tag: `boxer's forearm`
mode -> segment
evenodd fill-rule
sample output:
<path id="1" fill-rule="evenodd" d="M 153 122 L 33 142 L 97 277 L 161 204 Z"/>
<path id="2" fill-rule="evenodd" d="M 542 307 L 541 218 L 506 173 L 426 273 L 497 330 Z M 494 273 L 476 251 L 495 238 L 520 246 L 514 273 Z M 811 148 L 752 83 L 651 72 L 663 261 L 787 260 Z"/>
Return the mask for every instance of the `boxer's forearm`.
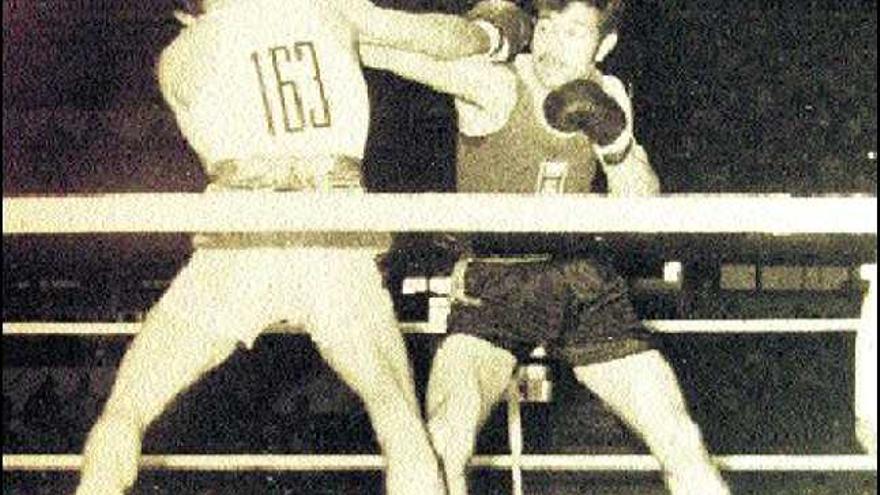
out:
<path id="1" fill-rule="evenodd" d="M 359 29 L 362 40 L 374 44 L 421 53 L 437 58 L 448 60 L 490 52 L 490 38 L 486 31 L 474 23 L 459 16 L 433 13 L 410 13 L 389 9 L 380 8 L 366 2 L 353 2 L 348 13 L 350 18 Z"/>
<path id="2" fill-rule="evenodd" d="M 505 68 L 491 63 L 481 57 L 451 61 L 439 60 L 423 54 L 366 43 L 360 43 L 361 62 L 367 67 L 392 72 L 401 77 L 426 85 L 439 92 L 445 93 L 483 108 L 491 107 L 498 96 L 508 90 L 512 76 Z"/>
<path id="3" fill-rule="evenodd" d="M 440 60 L 424 54 L 390 47 L 380 44 L 375 44 L 371 41 L 361 41 L 359 49 L 362 64 L 367 67 L 391 72 L 399 76 L 428 86 L 438 91 L 455 95 L 462 92 L 469 93 L 468 85 L 464 83 L 462 78 L 458 76 L 455 62 Z"/>
<path id="4" fill-rule="evenodd" d="M 449 60 L 486 53 L 491 50 L 490 39 L 486 31 L 473 22 L 460 17 L 441 14 L 417 14 L 409 17 L 410 22 L 397 27 L 410 33 L 410 39 L 414 50 L 437 58 Z"/>

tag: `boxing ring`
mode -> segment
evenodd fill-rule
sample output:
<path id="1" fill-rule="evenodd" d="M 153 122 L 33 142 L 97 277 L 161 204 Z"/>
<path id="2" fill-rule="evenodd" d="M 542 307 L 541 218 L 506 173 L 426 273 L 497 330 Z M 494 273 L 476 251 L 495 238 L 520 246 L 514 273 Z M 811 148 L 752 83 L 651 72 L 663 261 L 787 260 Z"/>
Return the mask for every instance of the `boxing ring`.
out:
<path id="1" fill-rule="evenodd" d="M 538 196 L 528 195 L 411 194 L 321 195 L 302 193 L 245 193 L 201 194 L 121 194 L 51 197 L 3 198 L 3 236 L 101 233 L 288 232 L 433 232 L 550 234 L 557 235 L 699 235 L 754 234 L 775 239 L 837 237 L 877 243 L 877 200 L 873 197 L 825 197 L 797 198 L 781 195 L 672 195 L 649 198 L 613 198 L 591 195 Z M 861 265 L 860 275 L 869 284 L 860 319 L 648 320 L 647 327 L 657 333 L 784 333 L 855 332 L 855 409 L 858 440 L 866 454 L 842 455 L 727 455 L 714 457 L 722 471 L 876 472 L 877 381 L 876 247 L 869 262 Z M 522 471 L 659 471 L 660 465 L 650 455 L 523 455 L 522 423 L 517 392 L 508 396 L 509 455 L 474 456 L 471 468 L 511 471 L 514 493 L 522 493 Z M 145 455 L 141 462 L 141 469 L 189 471 L 372 471 L 384 469 L 380 455 Z M 139 324 L 111 323 L 3 322 L 3 335 L 116 335 L 136 333 Z M 417 333 L 443 333 L 444 310 L 449 308 L 442 289 L 448 280 L 411 280 L 409 292 L 427 292 L 429 281 L 433 288 L 428 322 L 401 324 L 401 331 Z M 81 460 L 78 455 L 3 455 L 3 471 L 75 471 Z"/>

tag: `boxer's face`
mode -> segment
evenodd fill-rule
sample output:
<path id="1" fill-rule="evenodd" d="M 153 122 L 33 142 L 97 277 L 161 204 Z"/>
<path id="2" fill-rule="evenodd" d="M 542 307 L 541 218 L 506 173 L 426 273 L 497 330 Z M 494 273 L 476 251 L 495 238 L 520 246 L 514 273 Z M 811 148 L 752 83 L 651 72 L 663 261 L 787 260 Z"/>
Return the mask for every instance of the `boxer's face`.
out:
<path id="1" fill-rule="evenodd" d="M 584 2 L 571 2 L 561 10 L 539 10 L 531 45 L 533 62 L 538 79 L 547 87 L 554 88 L 571 81 L 590 76 L 595 69 L 594 59 L 600 40 L 600 11 Z"/>

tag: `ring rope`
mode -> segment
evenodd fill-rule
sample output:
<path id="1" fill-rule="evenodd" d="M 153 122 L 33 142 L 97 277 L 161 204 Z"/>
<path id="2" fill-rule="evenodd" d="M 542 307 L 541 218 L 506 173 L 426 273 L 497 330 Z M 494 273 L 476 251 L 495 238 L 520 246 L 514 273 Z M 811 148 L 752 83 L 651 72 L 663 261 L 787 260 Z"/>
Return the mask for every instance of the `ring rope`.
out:
<path id="1" fill-rule="evenodd" d="M 794 198 L 781 195 L 672 195 L 644 198 L 614 198 L 596 195 L 569 195 L 547 196 L 499 194 L 377 194 L 355 195 L 340 194 L 225 192 L 207 194 L 185 193 L 135 193 L 54 197 L 15 197 L 3 199 L 3 234 L 41 234 L 179 232 L 366 232 L 421 231 L 520 233 L 557 232 L 620 233 L 763 233 L 779 235 L 804 234 L 877 234 L 877 199 L 869 197 L 828 197 Z"/>
<path id="2" fill-rule="evenodd" d="M 857 332 L 860 323 L 860 319 L 751 319 L 749 320 L 648 320 L 642 321 L 651 332 L 663 334 L 674 334 L 687 333 L 691 334 L 782 333 L 798 333 Z M 7 336 L 40 335 L 96 336 L 125 335 L 135 335 L 143 325 L 136 323 L 93 322 L 4 322 L 2 326 L 2 335 Z M 399 327 L 404 333 L 423 334 L 445 333 L 445 329 L 422 322 L 400 322 Z M 273 325 L 268 327 L 266 333 L 304 333 L 301 328 L 284 325 Z"/>
<path id="3" fill-rule="evenodd" d="M 176 455 L 145 455 L 141 457 L 140 468 L 147 470 L 190 471 L 376 471 L 384 468 L 386 460 L 380 455 L 320 455 L 238 454 Z M 508 455 L 477 455 L 470 460 L 470 467 L 478 469 L 506 470 L 515 464 L 525 471 L 596 471 L 611 472 L 634 471 L 651 472 L 660 470 L 660 463 L 651 455 L 539 455 L 523 454 L 515 457 Z M 722 471 L 750 472 L 877 472 L 877 455 L 724 455 L 712 457 Z M 3 471 L 74 471 L 80 469 L 83 456 L 66 454 L 3 454 Z"/>

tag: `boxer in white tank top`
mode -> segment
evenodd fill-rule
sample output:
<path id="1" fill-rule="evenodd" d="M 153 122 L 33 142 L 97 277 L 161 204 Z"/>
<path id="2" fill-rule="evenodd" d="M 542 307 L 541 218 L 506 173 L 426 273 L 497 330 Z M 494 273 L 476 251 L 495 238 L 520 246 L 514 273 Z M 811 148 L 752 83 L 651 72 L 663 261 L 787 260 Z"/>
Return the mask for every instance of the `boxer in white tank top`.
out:
<path id="1" fill-rule="evenodd" d="M 227 359 L 241 343 L 248 348 L 268 325 L 283 320 L 306 330 L 327 362 L 361 397 L 375 428 L 378 442 L 387 458 L 386 483 L 388 494 L 443 495 L 443 481 L 419 410 L 405 348 L 373 258 L 383 241 L 367 236 L 350 243 L 333 236 L 197 235 L 195 253 L 150 312 L 122 361 L 111 395 L 86 441 L 78 495 L 123 494 L 136 480 L 142 438 L 150 425 L 179 393 Z M 181 131 L 202 162 L 209 179 L 208 191 L 358 191 L 369 116 L 369 104 L 358 52 L 359 45 L 366 42 L 448 58 L 477 54 L 492 49 L 486 28 L 457 17 L 434 14 L 412 14 L 379 8 L 364 0 L 206 0 L 198 16 L 180 15 L 187 25 L 161 56 L 157 72 L 162 94 L 176 116 Z"/>

